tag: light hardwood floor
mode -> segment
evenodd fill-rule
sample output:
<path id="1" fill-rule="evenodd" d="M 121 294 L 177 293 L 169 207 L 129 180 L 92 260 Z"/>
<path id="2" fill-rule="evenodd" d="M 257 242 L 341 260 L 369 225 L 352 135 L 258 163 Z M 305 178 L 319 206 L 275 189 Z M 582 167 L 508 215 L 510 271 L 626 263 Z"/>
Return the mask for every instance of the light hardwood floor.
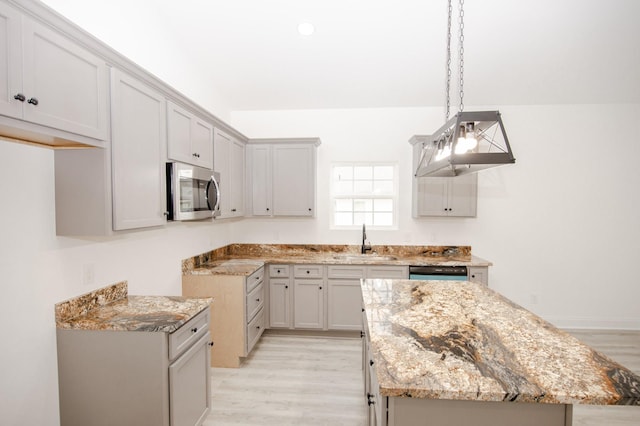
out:
<path id="1" fill-rule="evenodd" d="M 265 335 L 258 344 L 251 355 L 239 369 L 212 368 L 212 384 L 213 404 L 212 411 L 203 426 L 243 425 L 285 425 L 308 426 L 324 425 L 347 426 L 362 426 L 366 424 L 366 407 L 363 395 L 361 368 L 361 343 L 359 339 Z M 640 375 L 640 331 L 582 331 L 569 331 L 584 342 Z M 640 426 L 640 407 L 600 407 L 575 405 L 573 426 Z"/>

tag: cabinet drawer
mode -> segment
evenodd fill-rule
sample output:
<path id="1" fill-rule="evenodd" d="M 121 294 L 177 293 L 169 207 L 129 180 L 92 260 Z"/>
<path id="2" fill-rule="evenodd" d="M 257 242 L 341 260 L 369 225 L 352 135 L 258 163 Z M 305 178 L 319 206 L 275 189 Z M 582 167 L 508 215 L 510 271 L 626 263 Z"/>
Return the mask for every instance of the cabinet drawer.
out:
<path id="1" fill-rule="evenodd" d="M 262 284 L 264 277 L 264 267 L 262 267 L 246 278 L 246 289 L 247 293 L 251 292 L 257 286 L 261 284 Z"/>
<path id="2" fill-rule="evenodd" d="M 290 266 L 288 265 L 270 265 L 269 268 L 269 277 L 289 277 L 290 271 Z"/>
<path id="3" fill-rule="evenodd" d="M 366 278 L 400 279 L 409 279 L 408 266 L 367 266 L 367 271 Z"/>
<path id="4" fill-rule="evenodd" d="M 322 278 L 324 275 L 324 265 L 294 265 L 294 278 Z"/>
<path id="5" fill-rule="evenodd" d="M 209 331 L 210 315 L 210 309 L 208 307 L 174 332 L 169 335 L 169 359 L 172 361 L 191 346 L 195 342 L 201 338 L 205 334 Z"/>
<path id="6" fill-rule="evenodd" d="M 349 265 L 329 265 L 328 268 L 328 278 L 345 278 L 360 279 L 366 277 L 365 273 L 366 269 L 365 266 Z"/>
<path id="7" fill-rule="evenodd" d="M 247 355 L 249 354 L 259 339 L 262 334 L 264 330 L 264 309 L 260 309 L 254 318 L 247 326 Z"/>
<path id="8" fill-rule="evenodd" d="M 262 307 L 264 303 L 264 286 L 262 282 L 257 286 L 246 297 L 247 316 L 246 321 L 249 322 L 256 314 Z"/>

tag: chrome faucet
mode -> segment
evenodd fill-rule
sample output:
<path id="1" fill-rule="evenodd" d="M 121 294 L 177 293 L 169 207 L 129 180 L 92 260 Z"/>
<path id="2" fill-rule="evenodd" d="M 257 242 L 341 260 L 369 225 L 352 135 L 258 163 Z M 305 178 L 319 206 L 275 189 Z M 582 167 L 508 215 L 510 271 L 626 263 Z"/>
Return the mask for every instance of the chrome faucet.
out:
<path id="1" fill-rule="evenodd" d="M 371 245 L 367 245 L 366 242 L 366 230 L 365 225 L 363 222 L 362 231 L 362 239 L 361 254 L 366 254 L 367 251 L 371 251 L 372 249 Z"/>

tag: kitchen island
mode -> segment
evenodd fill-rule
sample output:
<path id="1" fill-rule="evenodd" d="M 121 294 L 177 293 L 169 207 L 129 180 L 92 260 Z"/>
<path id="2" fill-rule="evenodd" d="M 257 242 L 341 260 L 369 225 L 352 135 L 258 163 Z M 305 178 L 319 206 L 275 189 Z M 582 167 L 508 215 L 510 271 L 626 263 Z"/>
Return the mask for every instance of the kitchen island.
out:
<path id="1" fill-rule="evenodd" d="M 364 305 L 364 340 L 365 384 L 373 424 L 387 425 L 572 425 L 572 404 L 623 405 L 640 405 L 640 377 L 533 314 L 486 287 L 466 282 L 387 280 L 363 280 L 361 285 Z"/>

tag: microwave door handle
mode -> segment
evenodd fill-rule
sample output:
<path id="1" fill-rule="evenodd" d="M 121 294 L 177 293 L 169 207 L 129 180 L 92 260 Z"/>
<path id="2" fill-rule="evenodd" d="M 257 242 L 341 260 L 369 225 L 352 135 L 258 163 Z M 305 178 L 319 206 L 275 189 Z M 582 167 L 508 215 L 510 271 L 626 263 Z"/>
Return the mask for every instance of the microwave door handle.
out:
<path id="1" fill-rule="evenodd" d="M 220 199 L 220 190 L 218 182 L 217 182 L 213 176 L 211 176 L 211 178 L 207 185 L 206 193 L 207 199 L 207 203 L 209 210 L 214 211 L 214 212 L 219 209 Z M 209 191 L 212 184 L 215 188 L 216 194 L 216 199 L 215 204 L 212 209 L 212 207 L 210 203 L 210 200 Z"/>

